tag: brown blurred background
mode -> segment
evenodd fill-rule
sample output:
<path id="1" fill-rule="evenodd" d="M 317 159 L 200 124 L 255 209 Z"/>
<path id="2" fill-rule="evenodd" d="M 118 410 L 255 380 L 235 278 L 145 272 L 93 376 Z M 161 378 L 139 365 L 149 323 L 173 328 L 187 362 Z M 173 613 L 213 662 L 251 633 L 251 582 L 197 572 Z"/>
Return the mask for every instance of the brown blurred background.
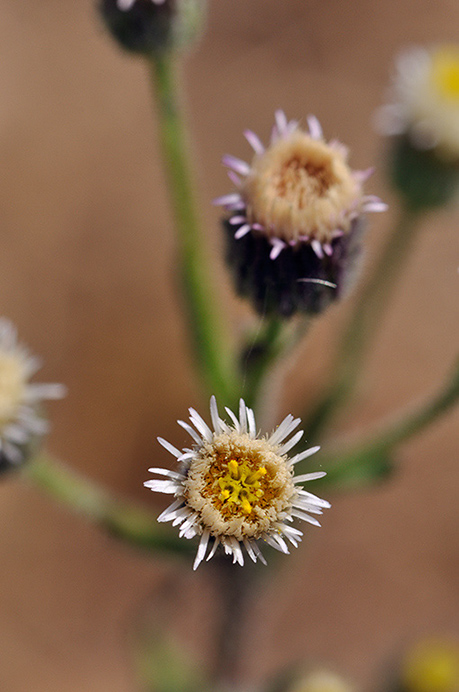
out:
<path id="1" fill-rule="evenodd" d="M 168 464 L 168 456 L 154 440 L 159 434 L 181 446 L 186 440 L 175 422 L 191 404 L 206 410 L 192 374 L 174 274 L 174 238 L 156 141 L 156 125 L 144 65 L 120 52 L 105 34 L 91 0 L 0 0 L 0 144 L 3 175 L 0 187 L 1 312 L 17 323 L 22 339 L 46 361 L 39 378 L 68 384 L 67 400 L 49 407 L 53 428 L 48 447 L 83 472 L 121 492 L 154 504 L 155 497 L 142 488 L 147 466 Z M 286 662 L 301 658 L 326 662 L 370 689 L 401 646 L 426 633 L 459 635 L 458 416 L 452 414 L 402 449 L 399 472 L 388 484 L 358 495 L 336 496 L 320 530 L 307 531 L 306 546 L 284 559 L 276 582 L 257 606 L 258 614 L 246 653 L 245 671 L 255 682 Z M 248 126 L 267 139 L 275 108 L 282 107 L 290 118 L 316 113 L 328 138 L 338 137 L 351 146 L 353 167 L 366 167 L 378 161 L 383 145 L 369 125 L 373 110 L 382 103 L 395 52 L 408 44 L 459 40 L 458 0 L 349 0 L 211 0 L 208 33 L 187 64 L 189 112 L 200 172 L 202 206 L 225 306 L 238 329 L 251 316 L 232 296 L 219 254 L 218 214 L 210 199 L 231 190 L 219 158 L 224 152 L 249 156 L 241 131 Z M 148 558 L 111 539 L 12 477 L 0 486 L 0 692 L 134 691 L 136 686 L 128 651 L 134 617 L 172 568 L 168 560 Z M 422 400 L 447 374 L 458 344 L 457 210 L 425 218 L 425 229 L 407 267 L 369 363 L 358 403 L 340 422 L 341 431 L 360 431 L 412 400 Z M 315 325 L 310 338 L 290 366 L 278 415 L 300 412 L 327 372 L 336 332 L 348 307 L 333 308 Z M 369 265 L 397 211 L 395 201 L 378 173 L 367 188 L 394 202 L 390 213 L 372 218 L 366 258 Z M 206 577 L 198 574 L 190 581 L 204 591 Z"/>

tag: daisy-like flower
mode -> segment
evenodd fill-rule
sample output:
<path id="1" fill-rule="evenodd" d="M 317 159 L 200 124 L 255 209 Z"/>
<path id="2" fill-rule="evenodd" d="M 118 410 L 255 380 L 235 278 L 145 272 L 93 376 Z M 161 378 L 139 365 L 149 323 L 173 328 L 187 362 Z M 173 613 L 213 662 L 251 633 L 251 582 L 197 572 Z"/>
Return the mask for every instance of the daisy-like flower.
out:
<path id="1" fill-rule="evenodd" d="M 258 543 L 263 542 L 284 553 L 289 553 L 287 541 L 296 547 L 303 533 L 291 525 L 295 517 L 320 527 L 315 515 L 319 515 L 331 504 L 302 488 L 302 483 L 323 477 L 325 472 L 317 472 L 294 476 L 294 465 L 316 452 L 320 447 L 314 447 L 289 458 L 288 453 L 302 437 L 302 430 L 287 439 L 298 427 L 300 420 L 288 415 L 271 435 L 262 437 L 258 435 L 253 411 L 240 399 L 239 417 L 226 407 L 231 425 L 220 418 L 214 396 L 209 404 L 213 430 L 194 409 L 189 408 L 191 425 L 183 421 L 178 421 L 193 439 L 193 447 L 180 450 L 162 438 L 157 438 L 161 445 L 177 459 L 180 468 L 174 471 L 162 468 L 149 468 L 150 472 L 166 479 L 145 481 L 144 485 L 154 491 L 174 495 L 175 500 L 158 518 L 159 522 L 172 521 L 172 525 L 180 525 L 180 536 L 190 539 L 196 536 L 200 537 L 194 569 L 206 558 L 211 559 L 219 546 L 240 565 L 244 564 L 243 547 L 254 562 L 259 560 L 266 564 Z"/>
<path id="2" fill-rule="evenodd" d="M 394 186 L 412 208 L 418 209 L 444 206 L 457 196 L 459 185 L 459 45 L 440 45 L 429 50 L 424 48 L 413 48 L 402 53 L 396 62 L 396 69 L 389 102 L 375 113 L 375 125 L 380 132 L 391 137 L 390 159 L 390 174 Z"/>
<path id="3" fill-rule="evenodd" d="M 40 367 L 40 361 L 23 346 L 17 343 L 16 328 L 6 318 L 0 318 L 0 466 L 7 467 L 19 464 L 27 458 L 31 450 L 48 430 L 48 422 L 41 416 L 40 409 L 42 401 L 49 399 L 57 399 L 65 396 L 65 388 L 59 384 L 41 384 L 29 383 L 30 379 Z"/>
<path id="4" fill-rule="evenodd" d="M 423 150 L 435 149 L 438 155 L 448 160 L 459 160 L 459 45 L 439 45 L 429 50 L 421 47 L 414 47 L 401 54 L 396 61 L 396 70 L 393 81 L 391 102 L 377 111 L 376 119 L 377 126 L 384 134 L 393 135 L 407 134 L 413 147 Z"/>
<path id="5" fill-rule="evenodd" d="M 244 134 L 255 153 L 251 164 L 229 155 L 222 159 L 238 191 L 216 198 L 215 203 L 223 206 L 229 214 L 225 222 L 229 238 L 228 260 L 235 273 L 238 292 L 251 297 L 260 313 L 271 308 L 286 316 L 298 310 L 317 312 L 340 295 L 355 256 L 356 236 L 361 227 L 360 220 L 364 212 L 378 212 L 386 209 L 386 205 L 376 196 L 363 194 L 363 184 L 371 174 L 372 170 L 352 171 L 347 162 L 348 150 L 338 141 L 325 142 L 319 121 L 313 116 L 308 117 L 308 132 L 302 131 L 297 121 L 288 121 L 283 111 L 278 110 L 269 145 L 265 147 L 256 134 L 248 129 Z"/>

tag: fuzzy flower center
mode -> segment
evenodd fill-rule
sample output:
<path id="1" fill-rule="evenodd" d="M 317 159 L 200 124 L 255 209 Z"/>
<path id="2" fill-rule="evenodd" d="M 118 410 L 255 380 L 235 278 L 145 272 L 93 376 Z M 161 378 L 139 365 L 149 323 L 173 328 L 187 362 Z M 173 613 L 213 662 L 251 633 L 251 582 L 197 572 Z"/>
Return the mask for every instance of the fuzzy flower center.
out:
<path id="1" fill-rule="evenodd" d="M 24 364 L 21 359 L 13 354 L 0 354 L 0 431 L 8 423 L 15 418 L 20 405 L 24 398 L 27 380 L 24 368 Z"/>
<path id="2" fill-rule="evenodd" d="M 441 96 L 447 100 L 459 102 L 459 49 L 456 47 L 444 47 L 435 52 L 432 58 L 432 63 L 431 78 L 434 86 Z"/>
<path id="3" fill-rule="evenodd" d="M 208 528 L 214 536 L 233 536 L 240 540 L 245 537 L 257 537 L 269 528 L 289 506 L 294 492 L 293 476 L 284 458 L 276 454 L 276 449 L 264 439 L 252 439 L 246 434 L 233 432 L 217 435 L 213 442 L 204 446 L 191 464 L 185 484 L 185 494 L 187 502 L 201 517 L 202 525 Z"/>
<path id="4" fill-rule="evenodd" d="M 356 207 L 361 191 L 346 162 L 344 149 L 328 145 L 323 141 L 314 139 L 302 131 L 296 131 L 271 145 L 264 153 L 255 157 L 242 191 L 247 207 L 247 214 L 251 224 L 260 224 L 269 236 L 276 236 L 288 241 L 304 236 L 324 242 L 330 242 L 337 227 L 346 232 L 350 226 L 349 212 Z"/>
<path id="5" fill-rule="evenodd" d="M 227 462 L 213 464 L 206 475 L 206 490 L 209 496 L 214 495 L 214 503 L 218 505 L 223 515 L 230 516 L 251 515 L 254 507 L 263 504 L 266 500 L 265 495 L 268 488 L 269 481 L 264 478 L 267 474 L 267 469 L 263 466 L 256 467 L 249 459 L 232 459 Z"/>

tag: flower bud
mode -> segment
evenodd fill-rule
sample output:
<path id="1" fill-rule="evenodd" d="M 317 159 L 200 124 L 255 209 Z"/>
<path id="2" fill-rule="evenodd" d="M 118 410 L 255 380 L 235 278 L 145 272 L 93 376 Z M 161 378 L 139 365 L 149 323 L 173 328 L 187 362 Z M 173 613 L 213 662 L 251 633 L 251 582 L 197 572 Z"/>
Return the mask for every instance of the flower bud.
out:
<path id="1" fill-rule="evenodd" d="M 113 36 L 123 48 L 134 53 L 149 55 L 170 51 L 179 51 L 194 43 L 199 37 L 203 28 L 206 3 L 205 0 L 100 0 L 99 8 L 106 25 Z"/>

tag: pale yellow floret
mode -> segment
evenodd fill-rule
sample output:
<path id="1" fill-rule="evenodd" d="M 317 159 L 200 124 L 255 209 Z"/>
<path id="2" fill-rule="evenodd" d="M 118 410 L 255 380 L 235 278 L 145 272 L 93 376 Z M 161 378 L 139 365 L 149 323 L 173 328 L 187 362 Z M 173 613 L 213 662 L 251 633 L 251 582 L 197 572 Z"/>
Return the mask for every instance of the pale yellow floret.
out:
<path id="1" fill-rule="evenodd" d="M 3 353 L 0 356 L 0 433 L 4 426 L 16 419 L 18 410 L 25 397 L 26 388 L 28 379 L 25 360 L 19 354 Z"/>
<path id="2" fill-rule="evenodd" d="M 459 104 L 459 48 L 456 46 L 442 46 L 433 53 L 432 58 L 432 65 L 430 77 L 433 85 L 444 99 L 454 101 Z"/>
<path id="3" fill-rule="evenodd" d="M 184 486 L 187 504 L 200 516 L 200 524 L 209 530 L 213 537 L 232 536 L 240 541 L 244 538 L 259 538 L 279 519 L 282 512 L 289 508 L 295 490 L 292 470 L 286 465 L 286 457 L 280 456 L 276 453 L 277 447 L 270 445 L 266 439 L 253 439 L 247 434 L 232 431 L 215 436 L 213 442 L 204 444 L 191 463 Z"/>
<path id="4" fill-rule="evenodd" d="M 263 154 L 255 156 L 251 166 L 251 171 L 242 187 L 242 195 L 247 206 L 248 222 L 261 224 L 268 236 L 274 236 L 287 241 L 297 240 L 299 236 L 308 236 L 322 243 L 330 242 L 336 229 L 346 232 L 350 229 L 351 213 L 357 209 L 361 194 L 361 189 L 346 161 L 346 154 L 343 148 L 331 146 L 320 140 L 315 140 L 302 131 L 298 130 L 272 144 Z"/>

